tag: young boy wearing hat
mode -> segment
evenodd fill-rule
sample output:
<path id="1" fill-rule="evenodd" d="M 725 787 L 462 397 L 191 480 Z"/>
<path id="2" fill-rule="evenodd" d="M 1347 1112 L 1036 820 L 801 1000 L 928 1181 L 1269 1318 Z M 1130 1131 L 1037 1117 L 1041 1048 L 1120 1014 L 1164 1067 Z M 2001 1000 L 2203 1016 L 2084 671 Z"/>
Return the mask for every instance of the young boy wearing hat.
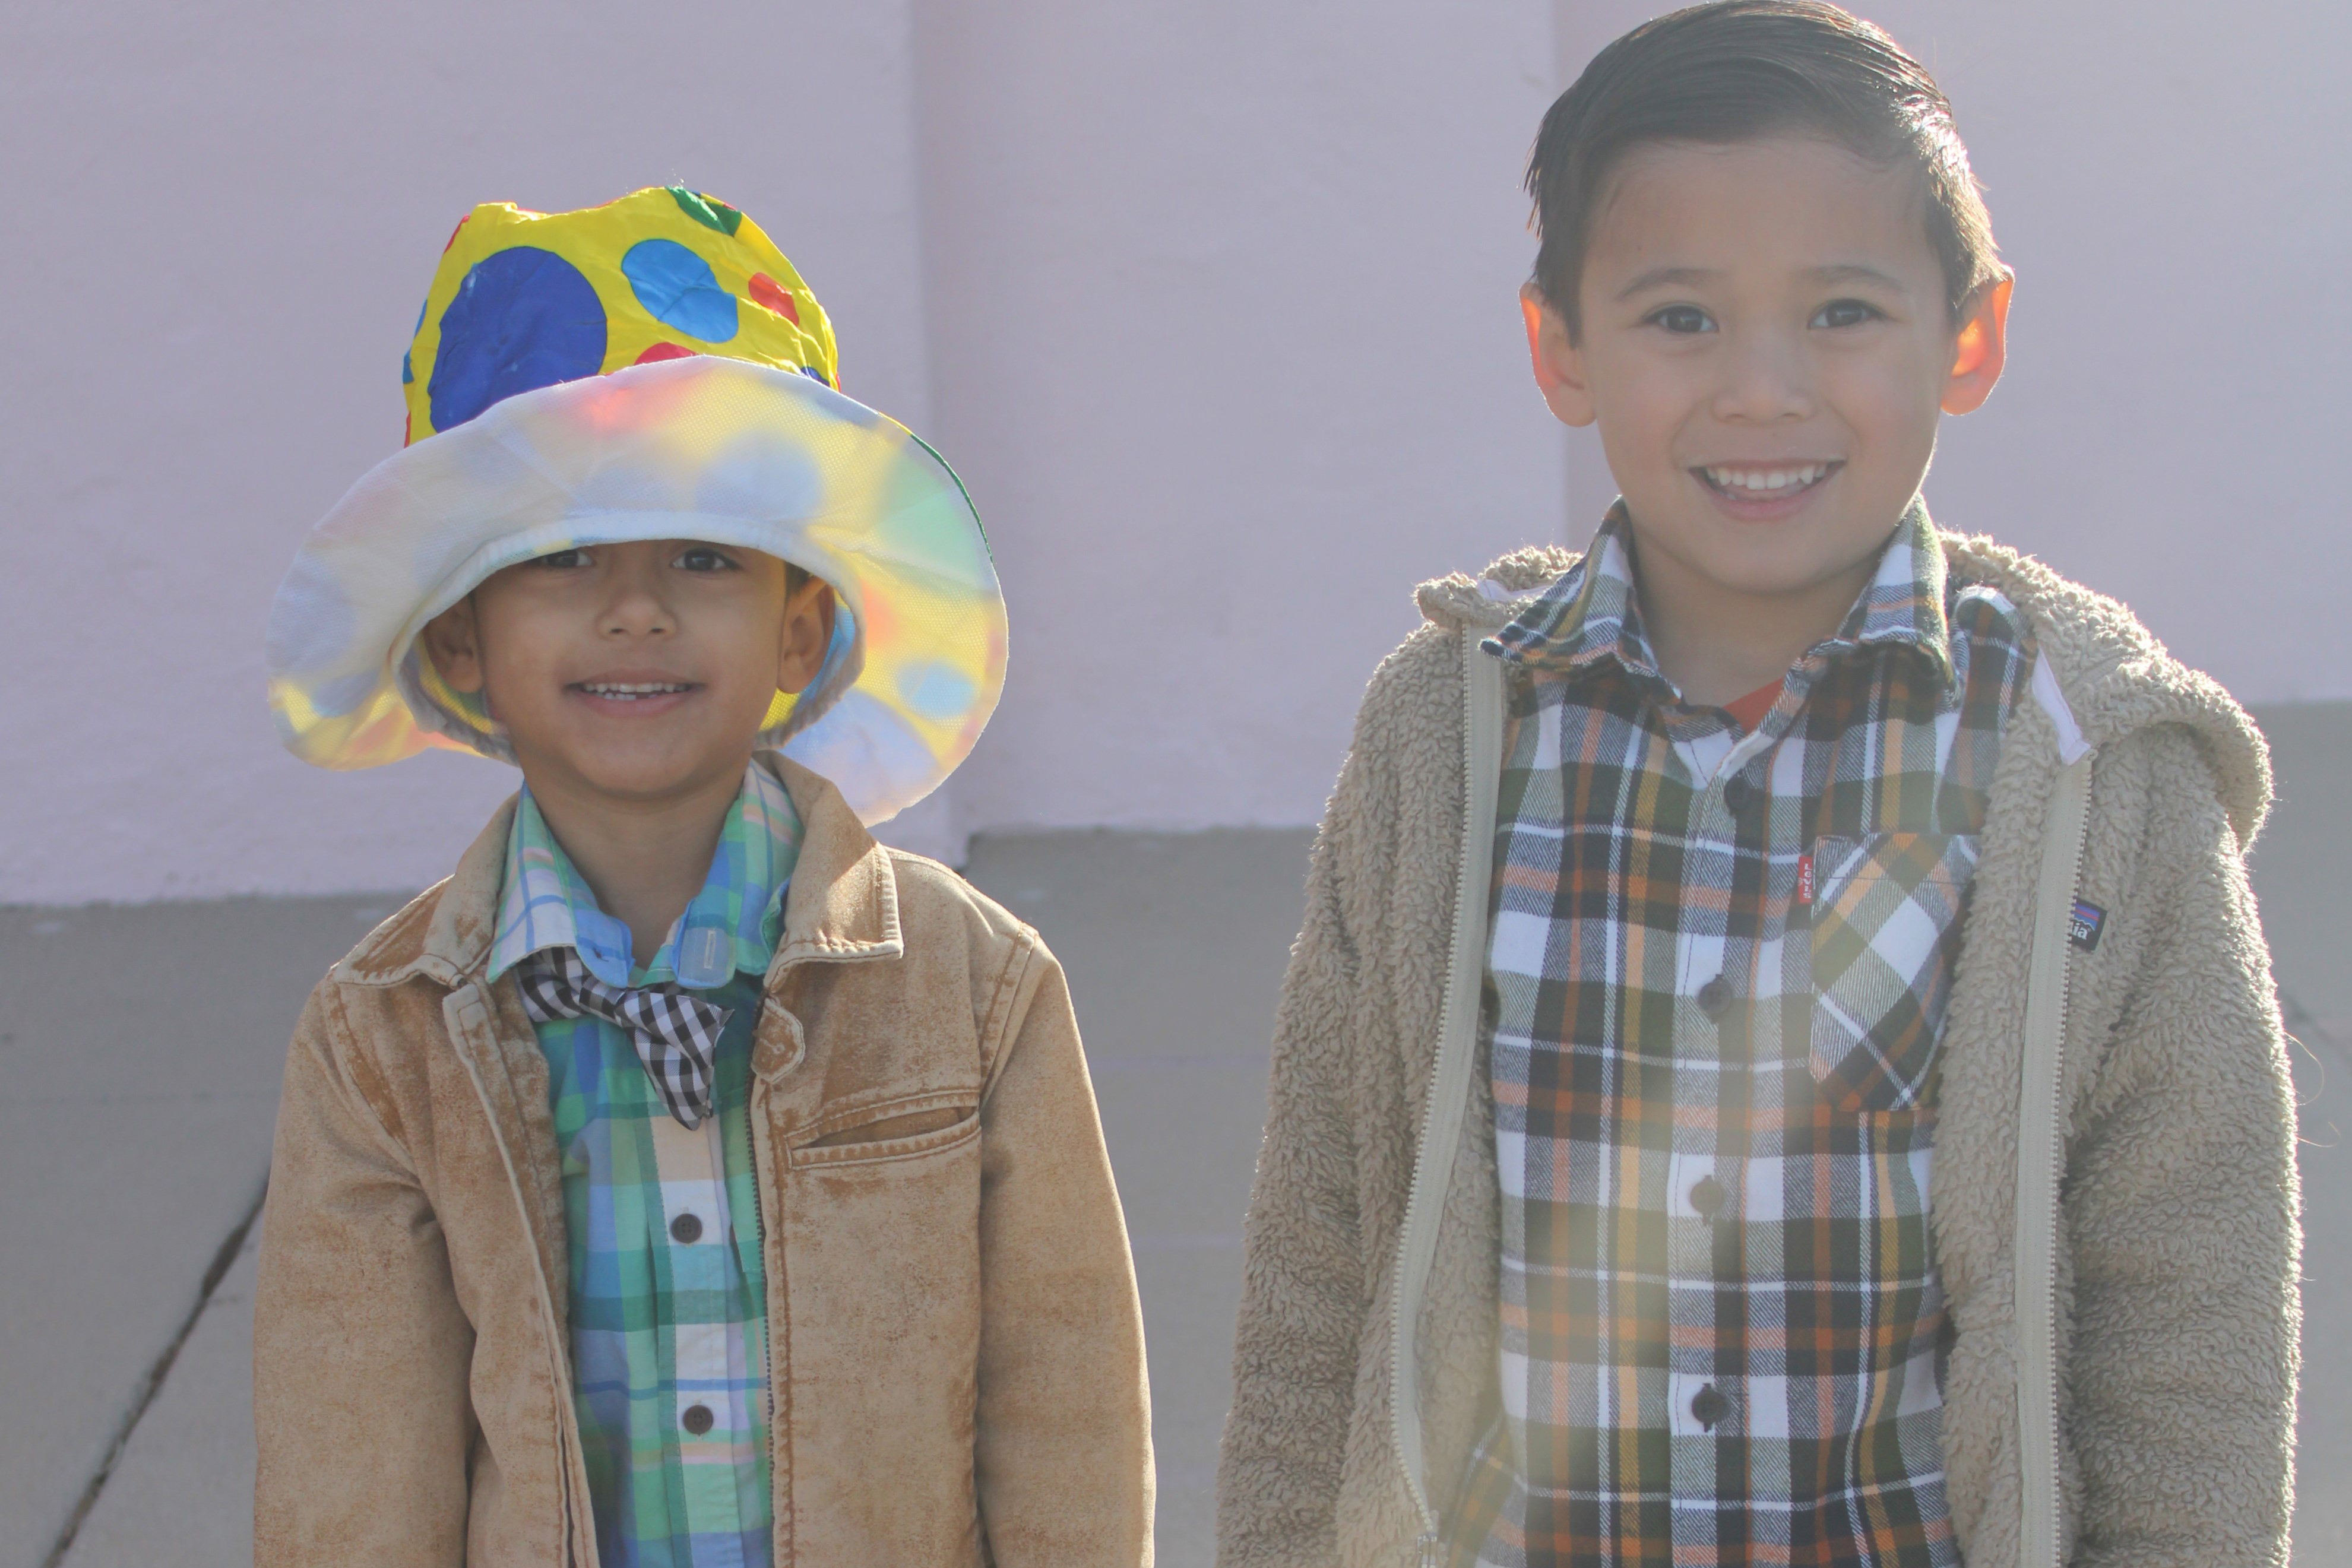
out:
<path id="1" fill-rule="evenodd" d="M 676 187 L 551 217 L 490 204 L 470 213 L 446 248 L 404 366 L 411 441 L 352 489 L 301 549 L 271 615 L 271 700 L 289 747 L 316 764 L 355 768 L 449 745 L 517 764 L 524 784 L 442 882 L 370 935 L 313 992 L 289 1051 L 262 1245 L 256 1329 L 257 1561 L 695 1566 L 811 1563 L 1135 1564 L 1150 1561 L 1152 1481 L 1139 1315 L 1122 1221 L 1063 977 L 1035 934 L 936 863 L 877 846 L 866 830 L 931 790 L 969 752 L 1002 689 L 1006 623 L 983 534 L 953 473 L 908 431 L 835 391 L 834 335 L 812 295 L 757 225 L 723 203 Z"/>
<path id="2" fill-rule="evenodd" d="M 1563 422 L 1593 425 L 1622 495 L 1583 552 L 1538 548 L 1419 590 L 1425 624 L 1375 674 L 1321 831 L 1281 1010 L 1219 1489 L 1223 1565 L 1847 1564 L 1885 1568 L 2278 1565 L 2287 1555 L 2297 1316 L 2294 1116 L 2277 1006 L 2242 856 L 2269 803 L 2263 739 L 2225 691 L 2172 659 L 2126 609 L 1991 541 L 1939 532 L 1918 497 L 1942 413 L 1972 412 L 2001 373 L 2011 284 L 1948 103 L 1926 70 L 1878 29 L 1817 0 L 1723 0 L 1653 20 L 1603 50 L 1545 118 L 1528 170 L 1542 244 L 1524 299 L 1538 388 Z"/>

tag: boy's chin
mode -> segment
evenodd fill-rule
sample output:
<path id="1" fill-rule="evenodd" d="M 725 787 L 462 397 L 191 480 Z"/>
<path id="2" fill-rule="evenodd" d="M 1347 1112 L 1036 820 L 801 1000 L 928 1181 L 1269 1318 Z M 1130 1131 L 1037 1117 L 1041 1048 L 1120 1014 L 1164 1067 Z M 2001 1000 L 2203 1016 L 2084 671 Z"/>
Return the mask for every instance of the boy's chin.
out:
<path id="1" fill-rule="evenodd" d="M 547 792 L 536 777 L 562 776 L 561 789 L 622 805 L 656 803 L 695 793 L 722 779 L 740 779 L 743 758 L 737 748 L 676 746 L 667 747 L 638 746 L 616 754 L 609 750 L 587 755 L 543 754 L 534 758 L 526 756 L 523 771 L 537 794 Z"/>
<path id="2" fill-rule="evenodd" d="M 1843 579 L 1878 558 L 1899 517 L 1899 513 L 1864 526 L 1854 519 L 1828 515 L 1805 515 L 1769 521 L 1732 520 L 1710 512 L 1684 519 L 1670 545 L 1652 529 L 1648 548 L 1666 547 L 1685 562 L 1685 569 L 1711 582 L 1717 591 L 1760 598 L 1804 594 L 1828 582 Z M 1645 531 L 1636 525 L 1637 544 Z"/>

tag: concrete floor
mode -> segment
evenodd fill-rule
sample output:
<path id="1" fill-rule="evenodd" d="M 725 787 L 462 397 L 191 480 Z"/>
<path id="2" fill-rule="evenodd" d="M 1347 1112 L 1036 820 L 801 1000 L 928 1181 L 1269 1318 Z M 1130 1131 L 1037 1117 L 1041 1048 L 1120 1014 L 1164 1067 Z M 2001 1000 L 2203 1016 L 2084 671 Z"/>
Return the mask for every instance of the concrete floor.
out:
<path id="1" fill-rule="evenodd" d="M 265 1166 L 285 1036 L 304 991 L 391 904 L 376 899 L 256 901 L 126 909 L 0 910 L 0 1256 L 20 1260 L 0 1274 L 0 1568 L 106 1568 L 158 1563 L 220 1568 L 249 1560 L 251 1214 Z M 1134 1244 L 1147 1320 L 1160 1475 L 1160 1562 L 1179 1568 L 1210 1563 L 1215 1444 L 1226 1401 L 1231 1325 L 1239 1293 L 1240 1228 L 1263 1113 L 1268 1030 L 1285 955 L 1298 918 L 1306 833 L 1232 831 L 1178 836 L 1084 832 L 977 840 L 967 874 L 1041 929 L 1069 971 Z M 2352 1342 L 2341 1332 L 2352 1298 L 2352 966 L 2343 963 L 2352 842 L 2334 831 L 2352 796 L 2352 704 L 2267 713 L 2283 801 L 2252 865 L 2298 1052 L 2307 1233 L 2302 1477 L 2294 1562 L 2306 1568 L 2352 1560 Z"/>

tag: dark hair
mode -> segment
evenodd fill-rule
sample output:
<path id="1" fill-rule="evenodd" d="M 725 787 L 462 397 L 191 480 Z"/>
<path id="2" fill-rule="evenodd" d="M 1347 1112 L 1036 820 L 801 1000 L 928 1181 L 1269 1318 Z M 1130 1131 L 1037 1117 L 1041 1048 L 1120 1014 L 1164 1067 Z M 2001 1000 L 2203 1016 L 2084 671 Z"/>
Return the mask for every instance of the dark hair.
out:
<path id="1" fill-rule="evenodd" d="M 1948 101 L 1929 73 L 1878 27 L 1821 0 L 1717 0 L 1653 19 L 1609 44 L 1546 112 L 1524 178 L 1540 243 L 1534 284 L 1576 335 L 1580 328 L 1577 292 L 1595 214 L 1607 195 L 1611 176 L 1626 153 L 1642 145 L 1677 141 L 1720 145 L 1790 133 L 1818 135 L 1876 163 L 1916 166 L 1925 183 L 1927 236 L 1942 267 L 1952 317 L 1988 282 L 2003 277 L 1987 210 Z"/>

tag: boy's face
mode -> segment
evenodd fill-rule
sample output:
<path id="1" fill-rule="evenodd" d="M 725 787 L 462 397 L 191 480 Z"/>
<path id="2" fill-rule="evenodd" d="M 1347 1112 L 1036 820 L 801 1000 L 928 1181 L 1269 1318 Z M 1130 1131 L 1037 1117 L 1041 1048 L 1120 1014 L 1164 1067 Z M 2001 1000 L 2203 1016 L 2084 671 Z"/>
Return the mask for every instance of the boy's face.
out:
<path id="1" fill-rule="evenodd" d="M 2008 283 L 1980 290 L 1958 323 L 1949 319 L 1943 272 L 1927 237 L 1920 180 L 1815 139 L 1786 138 L 1723 146 L 1664 143 L 1630 152 L 1595 222 L 1580 284 L 1580 341 L 1529 290 L 1529 327 L 1538 381 L 1553 411 L 1572 426 L 1596 423 L 1610 466 L 1629 507 L 1645 579 L 1670 573 L 1706 599 L 1855 594 L 1931 460 L 1939 410 L 1965 413 L 1983 402 L 2001 369 Z"/>
<path id="2" fill-rule="evenodd" d="M 814 577 L 791 590 L 784 563 L 761 552 L 684 539 L 593 546 L 543 557 L 503 570 L 424 630 L 426 652 L 453 688 L 484 695 L 490 713 L 503 725 L 534 792 L 619 804 L 664 802 L 739 779 L 777 690 L 800 691 L 820 672 L 832 630 L 832 591 Z"/>

